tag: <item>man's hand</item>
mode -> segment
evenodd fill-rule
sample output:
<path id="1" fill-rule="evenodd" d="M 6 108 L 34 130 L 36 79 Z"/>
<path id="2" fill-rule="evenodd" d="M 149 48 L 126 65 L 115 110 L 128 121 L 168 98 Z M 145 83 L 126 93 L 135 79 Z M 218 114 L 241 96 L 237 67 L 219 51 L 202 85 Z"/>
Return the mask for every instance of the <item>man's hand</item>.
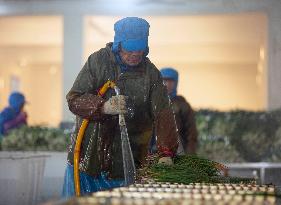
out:
<path id="1" fill-rule="evenodd" d="M 161 164 L 170 166 L 174 164 L 172 158 L 170 157 L 163 157 L 159 159 L 158 164 Z"/>
<path id="2" fill-rule="evenodd" d="M 112 96 L 109 100 L 104 103 L 102 110 L 104 114 L 115 115 L 121 114 L 125 114 L 127 112 L 126 105 L 126 96 L 122 95 L 118 95 L 116 96 Z"/>

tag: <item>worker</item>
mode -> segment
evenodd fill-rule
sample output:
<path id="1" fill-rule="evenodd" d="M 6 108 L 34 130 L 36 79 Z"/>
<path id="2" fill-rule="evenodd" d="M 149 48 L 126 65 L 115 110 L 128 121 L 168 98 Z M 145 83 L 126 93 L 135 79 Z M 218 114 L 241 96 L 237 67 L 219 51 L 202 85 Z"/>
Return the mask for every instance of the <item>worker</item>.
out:
<path id="1" fill-rule="evenodd" d="M 172 102 L 172 105 L 176 120 L 176 122 L 181 141 L 185 154 L 194 154 L 196 153 L 198 133 L 197 131 L 194 113 L 193 109 L 183 96 L 177 95 L 178 76 L 178 72 L 173 68 L 164 68 L 160 70 L 162 76 L 165 84 L 167 88 L 167 91 Z"/>
<path id="2" fill-rule="evenodd" d="M 24 110 L 24 107 L 26 103 L 25 98 L 25 97 L 22 93 L 18 92 L 12 92 L 9 97 L 9 105 L 0 112 L 0 138 L 2 138 L 11 130 L 19 127 L 23 125 L 27 125 L 27 114 Z"/>
<path id="3" fill-rule="evenodd" d="M 160 157 L 159 162 L 168 165 L 173 164 L 172 158 L 176 153 L 179 138 L 173 113 L 167 92 L 160 72 L 150 60 L 147 56 L 149 52 L 148 42 L 149 30 L 149 24 L 146 20 L 136 17 L 127 17 L 117 21 L 114 25 L 114 32 L 115 30 L 114 42 L 106 44 L 106 47 L 90 55 L 86 63 L 78 75 L 71 89 L 67 95 L 67 100 L 70 111 L 76 115 L 76 128 L 72 136 L 71 144 L 69 149 L 67 165 L 63 189 L 63 196 L 67 197 L 74 195 L 73 169 L 74 148 L 79 128 L 83 119 L 89 119 L 89 124 L 85 132 L 82 144 L 79 165 L 81 188 L 81 195 L 124 185 L 124 179 L 120 131 L 118 121 L 118 114 L 125 114 L 125 118 L 131 147 L 136 168 L 140 167 L 144 163 L 152 133 L 153 124 L 157 135 L 157 145 Z M 113 89 L 107 91 L 103 97 L 98 96 L 98 90 L 109 80 L 113 81 L 119 87 L 121 95 L 116 96 Z"/>

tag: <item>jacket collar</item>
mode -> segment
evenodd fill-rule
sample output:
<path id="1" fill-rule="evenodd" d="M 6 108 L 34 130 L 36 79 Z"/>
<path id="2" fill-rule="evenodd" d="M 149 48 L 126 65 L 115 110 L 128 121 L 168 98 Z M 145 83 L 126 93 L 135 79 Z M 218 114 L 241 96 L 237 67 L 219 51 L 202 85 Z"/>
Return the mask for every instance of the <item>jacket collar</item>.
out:
<path id="1" fill-rule="evenodd" d="M 121 64 L 116 58 L 115 54 L 113 53 L 112 48 L 113 43 L 111 42 L 109 43 L 107 43 L 106 46 L 107 53 L 109 54 L 110 61 L 115 65 L 116 65 L 117 68 L 118 66 L 119 73 L 122 73 Z M 129 68 L 125 71 L 122 72 L 145 72 L 145 66 L 147 62 L 147 57 L 145 57 L 141 63 L 137 67 Z"/>

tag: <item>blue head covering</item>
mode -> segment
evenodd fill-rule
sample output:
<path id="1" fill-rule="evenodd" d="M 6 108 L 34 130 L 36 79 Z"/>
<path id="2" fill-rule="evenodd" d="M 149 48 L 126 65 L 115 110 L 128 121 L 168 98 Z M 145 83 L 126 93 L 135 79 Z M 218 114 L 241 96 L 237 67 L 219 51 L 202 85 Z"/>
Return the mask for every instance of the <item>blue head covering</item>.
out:
<path id="1" fill-rule="evenodd" d="M 148 53 L 148 45 L 149 27 L 149 23 L 145 20 L 141 18 L 135 17 L 127 17 L 117 21 L 114 25 L 114 29 L 115 33 L 114 40 L 112 47 L 112 52 L 117 53 L 119 48 L 119 44 L 127 51 L 145 51 L 145 57 Z"/>
<path id="2" fill-rule="evenodd" d="M 175 81 L 175 86 L 172 92 L 172 93 L 169 94 L 170 98 L 174 98 L 177 94 L 177 90 L 178 78 L 178 73 L 175 69 L 168 67 L 166 68 L 162 68 L 160 71 L 163 79 L 169 79 Z"/>
<path id="3" fill-rule="evenodd" d="M 25 98 L 23 94 L 19 92 L 13 92 L 9 97 L 9 103 L 10 107 L 12 107 L 16 112 L 16 113 L 20 112 L 21 107 L 23 106 L 26 101 L 25 102 Z"/>
<path id="4" fill-rule="evenodd" d="M 12 120 L 19 114 L 23 104 L 26 102 L 25 99 L 24 95 L 18 92 L 14 92 L 10 94 L 9 99 L 9 107 L 4 108 L 0 113 L 0 139 L 5 132 L 4 128 L 4 124 L 9 121 Z"/>

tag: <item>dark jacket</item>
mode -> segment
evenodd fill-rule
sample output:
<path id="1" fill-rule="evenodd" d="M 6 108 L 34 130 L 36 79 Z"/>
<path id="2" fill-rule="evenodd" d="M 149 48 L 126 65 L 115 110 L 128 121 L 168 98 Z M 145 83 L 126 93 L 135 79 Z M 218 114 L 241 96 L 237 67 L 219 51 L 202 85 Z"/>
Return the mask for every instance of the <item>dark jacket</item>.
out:
<path id="1" fill-rule="evenodd" d="M 180 96 L 175 96 L 172 100 L 172 104 L 175 116 L 177 126 L 178 130 L 185 153 L 191 154 L 195 154 L 196 153 L 198 132 L 197 133 L 196 124 L 195 120 L 194 113 L 190 105 L 185 99 L 184 97 Z"/>
<path id="2" fill-rule="evenodd" d="M 27 125 L 27 116 L 26 112 L 20 111 L 21 112 L 17 112 L 11 107 L 7 107 L 1 112 L 0 113 L 0 137 L 6 135 L 9 131 L 13 129 L 18 128 L 23 125 Z"/>
<path id="3" fill-rule="evenodd" d="M 128 101 L 129 113 L 126 117 L 126 121 L 128 132 L 136 166 L 141 165 L 147 153 L 147 149 L 152 130 L 153 122 L 155 125 L 158 138 L 158 144 L 159 150 L 169 150 L 175 154 L 178 144 L 178 136 L 173 114 L 169 100 L 159 72 L 155 66 L 147 58 L 137 67 L 122 73 L 119 66 L 116 62 L 115 57 L 111 50 L 112 43 L 108 43 L 106 47 L 90 55 L 86 63 L 80 72 L 67 96 L 69 108 L 76 116 L 76 128 L 73 134 L 68 156 L 68 163 L 73 164 L 73 151 L 78 131 L 82 121 L 85 117 L 90 121 L 83 140 L 79 168 L 82 171 L 92 176 L 96 176 L 102 171 L 108 172 L 112 178 L 123 178 L 122 151 L 121 152 L 120 132 L 118 122 L 118 116 L 105 115 L 100 112 L 104 102 L 115 94 L 113 90 L 109 90 L 103 98 L 97 96 L 97 91 L 109 80 L 114 81 L 120 89 L 122 94 L 128 96 Z"/>

